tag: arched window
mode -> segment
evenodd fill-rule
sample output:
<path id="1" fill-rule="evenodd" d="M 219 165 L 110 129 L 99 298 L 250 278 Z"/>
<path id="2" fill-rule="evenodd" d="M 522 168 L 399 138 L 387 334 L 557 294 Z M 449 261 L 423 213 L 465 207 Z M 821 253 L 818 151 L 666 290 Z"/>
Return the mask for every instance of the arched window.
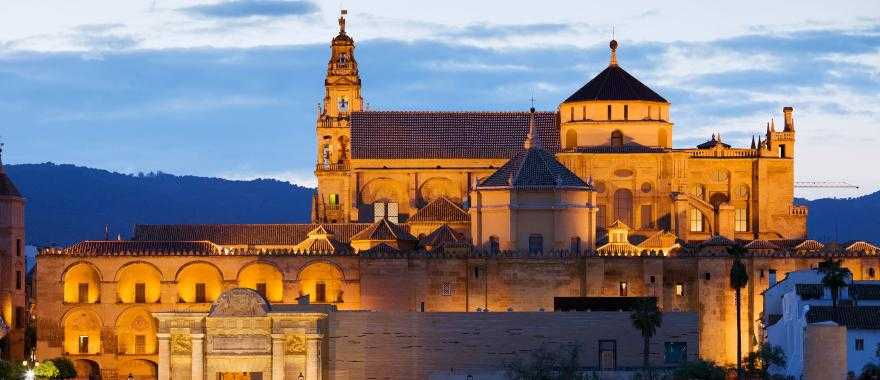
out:
<path id="1" fill-rule="evenodd" d="M 627 189 L 618 189 L 614 194 L 614 210 L 615 220 L 619 220 L 629 226 L 632 226 L 633 193 Z"/>
<path id="2" fill-rule="evenodd" d="M 572 149 L 576 147 L 577 147 L 577 132 L 573 129 L 569 129 L 566 133 L 565 147 L 568 149 Z"/>
<path id="3" fill-rule="evenodd" d="M 529 253 L 536 253 L 543 252 L 543 236 L 540 234 L 531 234 L 528 241 L 529 245 L 528 247 Z"/>
<path id="4" fill-rule="evenodd" d="M 347 55 L 344 53 L 340 53 L 338 57 L 338 65 L 343 67 L 347 65 Z"/>
<path id="5" fill-rule="evenodd" d="M 617 130 L 616 130 L 612 132 L 611 137 L 611 143 L 612 147 L 619 147 L 623 145 L 623 135 L 621 131 Z"/>

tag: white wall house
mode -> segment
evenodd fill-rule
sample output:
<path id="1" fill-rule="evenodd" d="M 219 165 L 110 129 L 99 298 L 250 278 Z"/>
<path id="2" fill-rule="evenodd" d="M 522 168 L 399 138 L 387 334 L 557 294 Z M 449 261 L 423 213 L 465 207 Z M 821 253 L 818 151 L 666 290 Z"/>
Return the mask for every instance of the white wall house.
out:
<path id="1" fill-rule="evenodd" d="M 824 348 L 830 355 L 835 352 L 845 356 L 847 369 L 856 374 L 860 373 L 865 364 L 880 362 L 880 281 L 856 281 L 846 280 L 852 285 L 841 290 L 837 309 L 832 306 L 831 291 L 822 285 L 823 274 L 815 270 L 802 270 L 787 274 L 785 279 L 776 283 L 774 278 L 776 274 L 771 274 L 769 288 L 763 292 L 764 300 L 764 313 L 763 318 L 765 341 L 773 345 L 780 346 L 786 352 L 787 362 L 785 368 L 773 368 L 772 372 L 793 376 L 798 379 L 804 372 L 804 354 L 805 330 L 808 324 L 834 324 L 846 328 L 846 347 L 835 347 L 833 343 Z"/>

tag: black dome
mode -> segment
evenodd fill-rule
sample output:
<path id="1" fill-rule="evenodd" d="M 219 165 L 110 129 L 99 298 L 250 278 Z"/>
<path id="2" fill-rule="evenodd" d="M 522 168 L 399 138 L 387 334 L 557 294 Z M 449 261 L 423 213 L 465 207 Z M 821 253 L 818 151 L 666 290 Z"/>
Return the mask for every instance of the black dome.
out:
<path id="1" fill-rule="evenodd" d="M 569 97 L 564 103 L 579 101 L 604 100 L 639 100 L 661 102 L 668 103 L 668 101 L 645 85 L 616 64 L 612 64 Z"/>

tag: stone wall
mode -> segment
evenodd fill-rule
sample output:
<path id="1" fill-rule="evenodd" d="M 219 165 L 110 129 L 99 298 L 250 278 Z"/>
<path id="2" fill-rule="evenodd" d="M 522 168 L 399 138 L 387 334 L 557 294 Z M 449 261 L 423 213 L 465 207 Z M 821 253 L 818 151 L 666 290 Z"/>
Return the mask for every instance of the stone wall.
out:
<path id="1" fill-rule="evenodd" d="M 617 367 L 639 367 L 642 363 L 642 341 L 640 333 L 632 327 L 628 312 L 520 312 L 453 313 L 382 312 L 338 312 L 330 315 L 328 323 L 327 356 L 327 377 L 336 380 L 382 379 L 424 379 L 451 374 L 484 373 L 503 370 L 504 363 L 521 358 L 528 358 L 532 351 L 544 345 L 551 350 L 563 345 L 577 345 L 581 348 L 579 358 L 581 367 L 597 368 L 599 363 L 598 342 L 605 339 L 617 341 Z M 657 366 L 663 365 L 665 342 L 686 342 L 688 360 L 696 359 L 699 351 L 698 318 L 695 313 L 665 313 L 661 327 L 651 342 L 651 364 Z"/>

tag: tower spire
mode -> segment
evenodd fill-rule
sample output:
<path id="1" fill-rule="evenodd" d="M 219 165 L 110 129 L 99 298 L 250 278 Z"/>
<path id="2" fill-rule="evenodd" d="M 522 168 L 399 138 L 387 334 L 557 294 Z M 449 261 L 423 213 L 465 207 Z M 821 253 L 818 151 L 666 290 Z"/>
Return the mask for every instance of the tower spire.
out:
<path id="1" fill-rule="evenodd" d="M 539 136 L 536 129 L 535 120 L 535 107 L 530 107 L 529 131 L 524 142 L 524 148 L 529 149 L 533 148 L 542 149 L 542 144 Z"/>
<path id="2" fill-rule="evenodd" d="M 618 64 L 616 52 L 616 50 L 618 46 L 618 42 L 614 39 L 612 39 L 609 44 L 610 50 L 611 48 L 610 62 L 609 66 L 617 66 Z"/>
<path id="3" fill-rule="evenodd" d="M 751 145 L 751 149 L 756 149 L 756 146 L 755 137 L 756 136 L 752 135 Z"/>

